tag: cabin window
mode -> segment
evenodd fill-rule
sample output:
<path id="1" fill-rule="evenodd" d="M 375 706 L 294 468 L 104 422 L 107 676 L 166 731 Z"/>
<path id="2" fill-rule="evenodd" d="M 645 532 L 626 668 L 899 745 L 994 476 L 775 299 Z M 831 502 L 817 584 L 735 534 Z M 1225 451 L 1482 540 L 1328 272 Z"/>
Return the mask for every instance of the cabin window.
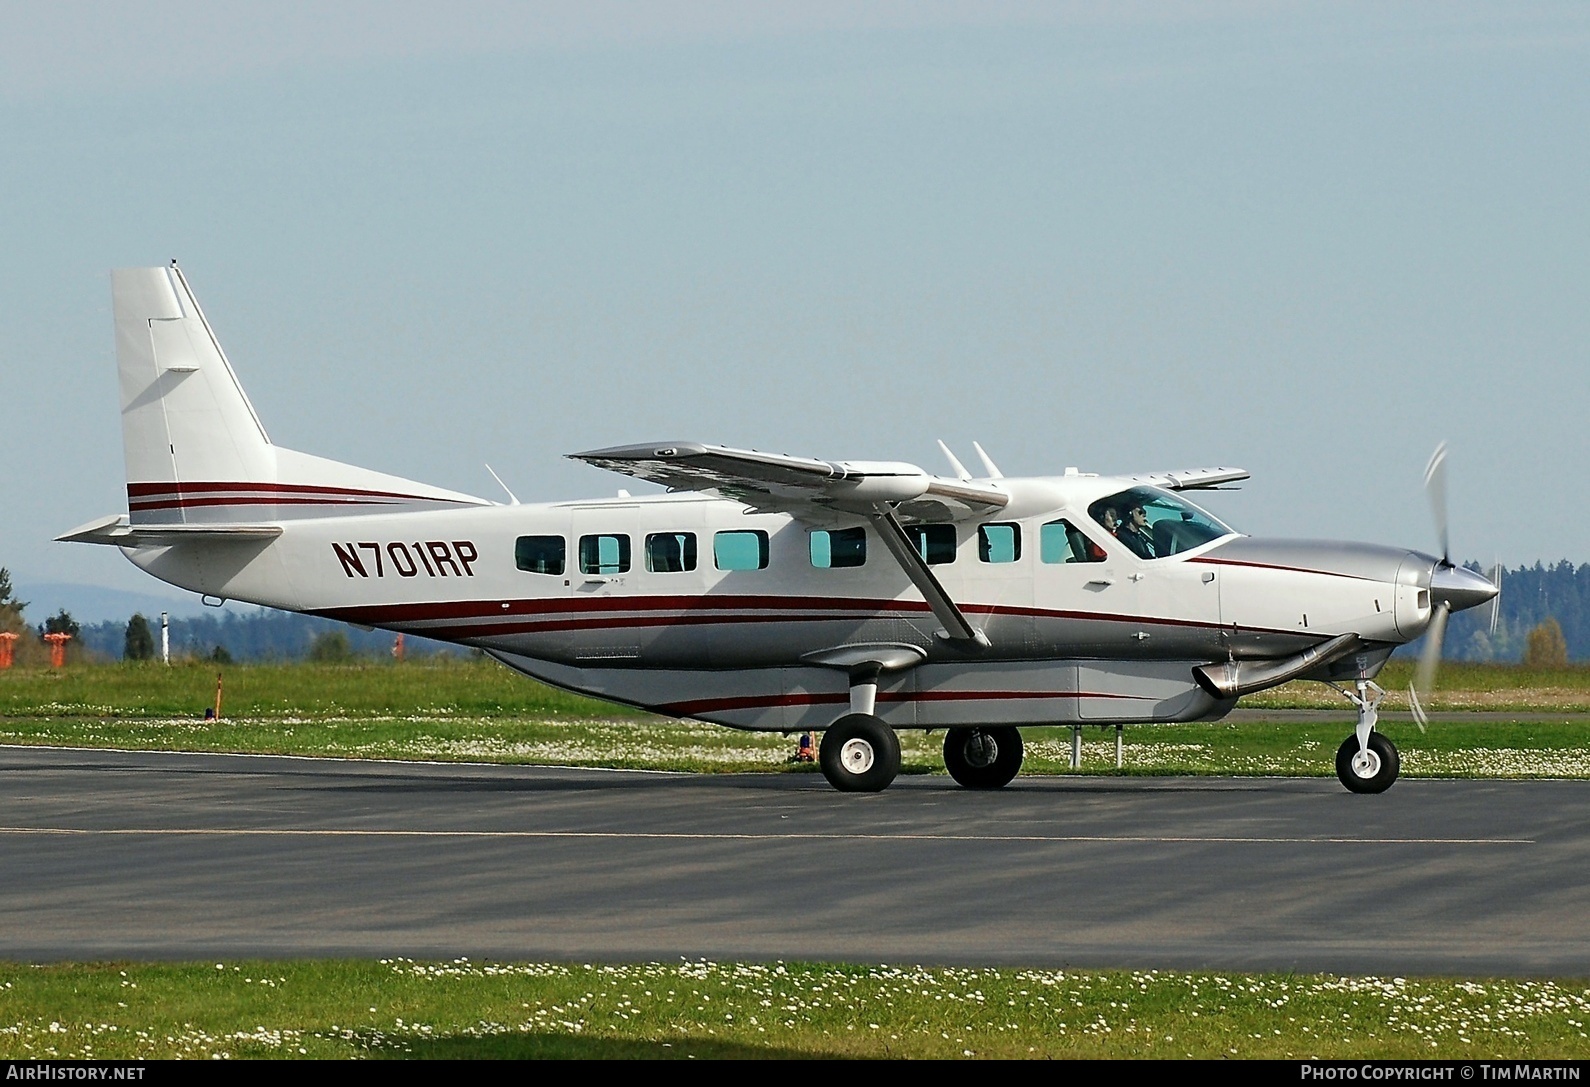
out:
<path id="1" fill-rule="evenodd" d="M 645 542 L 646 568 L 652 572 L 682 572 L 695 570 L 697 565 L 697 544 L 695 534 L 686 532 L 656 533 L 647 535 Z"/>
<path id="2" fill-rule="evenodd" d="M 1040 558 L 1043 563 L 1051 564 L 1104 562 L 1107 556 L 1103 548 L 1066 520 L 1062 519 L 1043 524 L 1040 529 Z"/>
<path id="3" fill-rule="evenodd" d="M 629 535 L 587 535 L 580 537 L 579 548 L 580 572 L 588 574 L 615 574 L 627 572 L 631 566 L 630 541 Z"/>
<path id="4" fill-rule="evenodd" d="M 810 533 L 810 554 L 812 566 L 816 568 L 847 568 L 864 566 L 866 557 L 866 531 L 863 527 L 834 530 L 815 530 Z"/>
<path id="5" fill-rule="evenodd" d="M 978 536 L 980 561 L 987 563 L 1006 563 L 1018 561 L 1021 556 L 1021 541 L 1020 526 L 1013 523 L 996 523 L 979 526 Z"/>
<path id="6" fill-rule="evenodd" d="M 769 556 L 769 537 L 765 531 L 725 531 L 716 533 L 714 537 L 714 561 L 718 570 L 755 570 L 767 567 Z"/>
<path id="7" fill-rule="evenodd" d="M 930 565 L 954 563 L 956 555 L 956 531 L 954 525 L 914 525 L 905 527 L 905 532 L 925 562 Z"/>
<path id="8" fill-rule="evenodd" d="M 1177 495 L 1152 487 L 1136 487 L 1096 501 L 1089 506 L 1088 513 L 1142 560 L 1160 558 L 1180 553 L 1231 533 L 1231 529 L 1206 512 Z"/>
<path id="9" fill-rule="evenodd" d="M 540 574 L 562 575 L 565 569 L 566 553 L 566 539 L 561 536 L 524 536 L 517 539 L 515 545 L 515 561 L 518 570 Z"/>

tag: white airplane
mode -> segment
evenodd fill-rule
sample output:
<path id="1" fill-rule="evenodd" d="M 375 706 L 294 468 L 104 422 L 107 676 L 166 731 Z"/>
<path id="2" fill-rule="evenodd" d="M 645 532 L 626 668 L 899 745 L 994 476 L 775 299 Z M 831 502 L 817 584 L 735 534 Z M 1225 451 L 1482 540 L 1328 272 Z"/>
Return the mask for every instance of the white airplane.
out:
<path id="1" fill-rule="evenodd" d="M 82 525 L 59 539 L 113 545 L 144 571 L 190 591 L 478 647 L 512 668 L 549 684 L 663 714 L 756 731 L 821 731 L 820 765 L 841 791 L 881 791 L 899 771 L 898 729 L 945 730 L 945 765 L 962 786 L 997 789 L 1015 777 L 1022 760 L 1021 726 L 1202 721 L 1223 717 L 1241 696 L 1299 678 L 1328 681 L 1357 706 L 1357 726 L 1338 751 L 1337 772 L 1347 789 L 1370 794 L 1388 789 L 1400 772 L 1397 748 L 1374 728 L 1383 691 L 1373 680 L 1395 648 L 1433 629 L 1420 683 L 1427 689 L 1447 614 L 1494 600 L 1497 586 L 1445 559 L 1391 546 L 1247 538 L 1183 496 L 1248 476 L 1229 467 L 1112 478 L 1069 470 L 1056 477 L 1005 478 L 978 446 L 984 474 L 975 478 L 946 449 L 955 478 L 934 477 L 911 463 L 830 461 L 671 440 L 574 454 L 575 459 L 665 485 L 669 493 L 544 504 L 498 503 L 282 448 L 271 443 L 177 266 L 116 271 L 113 292 L 129 512 Z M 1443 507 L 1444 474 L 1438 452 L 1427 481 Z"/>

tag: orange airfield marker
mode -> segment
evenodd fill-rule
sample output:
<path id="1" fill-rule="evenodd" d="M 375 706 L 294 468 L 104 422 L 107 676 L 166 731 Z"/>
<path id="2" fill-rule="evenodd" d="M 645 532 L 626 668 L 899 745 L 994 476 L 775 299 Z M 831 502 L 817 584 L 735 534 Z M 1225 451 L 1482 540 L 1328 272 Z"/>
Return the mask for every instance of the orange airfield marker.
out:
<path id="1" fill-rule="evenodd" d="M 0 632 L 0 670 L 12 668 L 14 657 L 14 646 L 19 635 L 13 632 Z"/>
<path id="2" fill-rule="evenodd" d="M 71 640 L 72 635 L 65 633 L 50 633 L 43 636 L 45 641 L 50 644 L 51 660 L 51 667 L 57 669 L 64 667 L 66 643 Z"/>

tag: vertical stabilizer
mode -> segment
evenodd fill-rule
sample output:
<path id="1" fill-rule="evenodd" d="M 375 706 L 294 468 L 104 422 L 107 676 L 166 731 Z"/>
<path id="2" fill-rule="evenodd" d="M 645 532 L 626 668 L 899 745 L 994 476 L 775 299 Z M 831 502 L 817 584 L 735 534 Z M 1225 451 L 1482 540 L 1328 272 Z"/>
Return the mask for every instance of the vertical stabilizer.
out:
<path id="1" fill-rule="evenodd" d="M 273 479 L 273 461 L 268 437 L 176 266 L 165 268 L 124 269 L 113 272 L 113 293 L 125 456 L 129 485 L 159 486 L 202 481 L 257 481 Z M 156 521 L 182 520 L 178 517 L 155 517 Z"/>
<path id="2" fill-rule="evenodd" d="M 169 267 L 126 269 L 113 271 L 113 300 L 130 518 L 133 525 L 218 524 L 370 512 L 395 507 L 428 508 L 484 503 L 481 499 L 273 446 L 175 262 Z"/>

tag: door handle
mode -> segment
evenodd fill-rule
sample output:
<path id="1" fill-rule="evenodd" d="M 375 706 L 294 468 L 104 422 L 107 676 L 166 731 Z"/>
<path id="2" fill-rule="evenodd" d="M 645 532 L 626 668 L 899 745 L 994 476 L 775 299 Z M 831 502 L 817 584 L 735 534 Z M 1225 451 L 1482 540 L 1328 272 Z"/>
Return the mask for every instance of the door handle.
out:
<path id="1" fill-rule="evenodd" d="M 1089 580 L 1085 584 L 1090 586 L 1092 585 L 1107 586 L 1115 584 L 1115 579 L 1110 577 L 1104 578 L 1097 578 Z"/>

